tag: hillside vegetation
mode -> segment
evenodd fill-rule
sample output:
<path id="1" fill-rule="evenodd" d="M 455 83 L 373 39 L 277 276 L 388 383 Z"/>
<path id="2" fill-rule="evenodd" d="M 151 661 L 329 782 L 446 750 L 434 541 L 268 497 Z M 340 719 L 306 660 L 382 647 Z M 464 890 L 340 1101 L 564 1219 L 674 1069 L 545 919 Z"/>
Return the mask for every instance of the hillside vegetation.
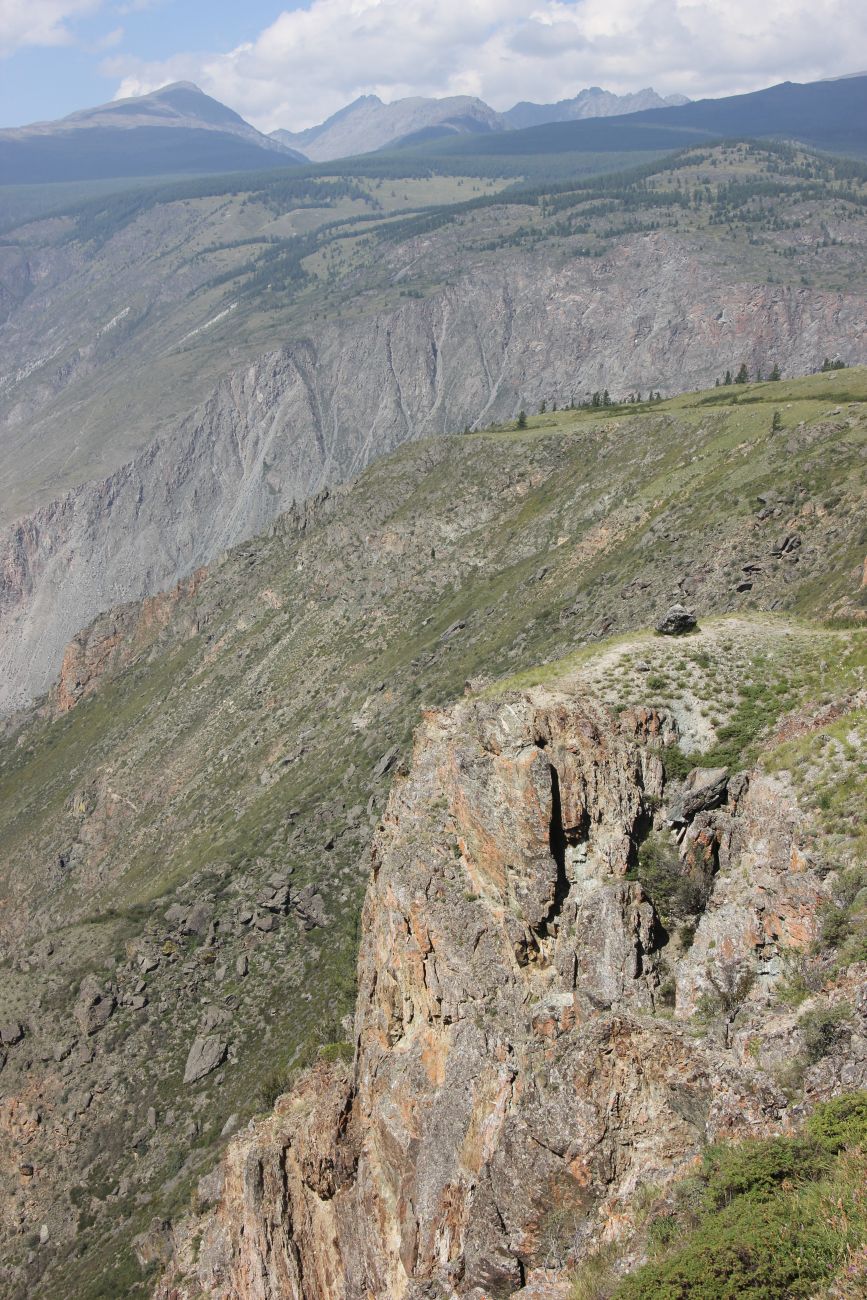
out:
<path id="1" fill-rule="evenodd" d="M 736 385 L 629 408 L 548 412 L 505 427 L 411 444 L 373 466 L 355 482 L 283 517 L 265 537 L 240 545 L 195 582 L 152 603 L 103 616 L 81 639 L 52 703 L 8 724 L 0 755 L 0 950 L 6 1019 L 24 1025 L 24 1038 L 6 1051 L 0 1165 L 9 1194 L 3 1222 L 9 1296 L 98 1298 L 145 1291 L 131 1243 L 153 1220 L 178 1213 L 233 1127 L 267 1106 L 297 1068 L 319 1054 L 341 1054 L 353 1003 L 358 916 L 367 873 L 365 846 L 423 707 L 528 671 L 550 676 L 576 671 L 616 709 L 634 700 L 684 705 L 683 760 L 751 764 L 784 719 L 849 697 L 864 685 L 864 450 L 867 439 L 867 373 L 854 369 L 771 383 Z M 821 781 L 804 783 L 804 798 L 836 813 L 829 833 L 856 873 L 840 891 L 847 916 L 833 942 L 852 961 L 864 840 L 844 827 L 864 789 L 850 727 L 824 756 Z M 695 606 L 707 632 L 681 643 L 636 635 L 677 597 Z M 194 1040 L 211 1036 L 224 1046 L 219 1063 L 192 1083 L 183 1082 Z M 814 760 L 783 733 L 764 761 L 807 774 Z M 98 1005 L 111 1008 L 103 1029 L 83 1030 Z M 48 1244 L 32 1240 L 36 1220 L 47 1223 Z"/>

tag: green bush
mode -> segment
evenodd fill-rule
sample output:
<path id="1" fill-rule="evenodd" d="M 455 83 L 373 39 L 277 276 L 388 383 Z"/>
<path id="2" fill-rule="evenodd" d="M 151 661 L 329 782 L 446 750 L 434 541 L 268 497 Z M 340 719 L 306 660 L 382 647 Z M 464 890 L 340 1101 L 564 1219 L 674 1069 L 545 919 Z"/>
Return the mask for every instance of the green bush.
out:
<path id="1" fill-rule="evenodd" d="M 847 1022 L 850 1015 L 848 1008 L 838 1006 L 813 1009 L 805 1013 L 799 1020 L 799 1027 L 803 1038 L 806 1057 L 808 1064 L 814 1064 L 829 1054 L 845 1035 Z"/>
<path id="2" fill-rule="evenodd" d="M 680 863 L 676 847 L 669 836 L 652 832 L 639 849 L 637 865 L 628 873 L 629 878 L 639 880 L 653 901 L 664 921 L 694 915 L 703 909 L 706 899 L 706 890 L 703 883 L 695 880 L 685 874 Z"/>
<path id="3" fill-rule="evenodd" d="M 867 1091 L 838 1098 L 817 1108 L 799 1136 L 716 1144 L 706 1151 L 699 1177 L 683 1181 L 690 1194 L 681 1196 L 677 1187 L 661 1213 L 649 1225 L 647 1240 L 651 1261 L 606 1293 L 614 1300 L 801 1300 L 815 1295 L 867 1240 Z"/>
<path id="4" fill-rule="evenodd" d="M 816 1108 L 806 1123 L 807 1134 L 812 1140 L 827 1150 L 835 1154 L 844 1148 L 867 1145 L 867 1091 L 861 1091 L 836 1098 Z"/>
<path id="5" fill-rule="evenodd" d="M 784 1136 L 763 1140 L 749 1140 L 734 1145 L 722 1144 L 713 1146 L 706 1152 L 703 1163 L 704 1199 L 708 1209 L 721 1209 L 739 1197 L 755 1200 L 766 1199 L 787 1181 L 813 1177 L 822 1171 L 825 1153 L 812 1144 Z"/>
<path id="6" fill-rule="evenodd" d="M 665 747 L 660 754 L 665 775 L 666 782 L 685 778 L 692 769 L 696 765 L 692 758 L 685 754 L 678 744 L 673 744 Z"/>
<path id="7" fill-rule="evenodd" d="M 288 1090 L 290 1083 L 290 1076 L 286 1069 L 275 1068 L 270 1070 L 259 1079 L 256 1089 L 256 1098 L 261 1108 L 266 1111 L 271 1111 L 278 1097 Z"/>
<path id="8" fill-rule="evenodd" d="M 805 1220 L 794 1213 L 786 1199 L 777 1198 L 756 1204 L 743 1198 L 703 1222 L 686 1246 L 667 1259 L 649 1264 L 621 1283 L 614 1293 L 615 1300 L 749 1300 L 795 1300 L 812 1296 L 818 1283 L 831 1274 L 844 1255 L 840 1233 L 822 1216 Z"/>

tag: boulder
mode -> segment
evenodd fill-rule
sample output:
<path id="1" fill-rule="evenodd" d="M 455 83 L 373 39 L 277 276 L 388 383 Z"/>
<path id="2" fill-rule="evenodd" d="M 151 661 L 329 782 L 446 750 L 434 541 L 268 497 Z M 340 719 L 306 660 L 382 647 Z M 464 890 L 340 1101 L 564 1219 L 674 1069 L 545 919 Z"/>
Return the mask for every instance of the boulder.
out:
<path id="1" fill-rule="evenodd" d="M 194 1083 L 219 1067 L 225 1059 L 228 1051 L 228 1044 L 216 1035 L 204 1035 L 196 1038 L 191 1045 L 186 1063 L 183 1079 L 184 1084 Z"/>
<path id="2" fill-rule="evenodd" d="M 310 884 L 301 889 L 293 901 L 293 906 L 298 917 L 303 923 L 306 931 L 318 926 L 326 926 L 329 919 L 325 910 L 323 898 L 315 885 Z"/>
<path id="3" fill-rule="evenodd" d="M 656 632 L 662 635 L 675 636 L 682 635 L 693 630 L 697 625 L 696 616 L 682 604 L 676 603 L 671 606 L 655 625 Z"/>
<path id="4" fill-rule="evenodd" d="M 0 1044 L 8 1047 L 16 1044 L 24 1038 L 25 1032 L 23 1025 L 18 1021 L 3 1023 L 0 1027 Z"/>
<path id="5" fill-rule="evenodd" d="M 95 977 L 91 975 L 85 978 L 81 983 L 79 998 L 74 1010 L 74 1016 L 82 1032 L 88 1036 L 95 1034 L 104 1027 L 116 1009 L 116 999 L 111 991 L 102 989 Z"/>
<path id="6" fill-rule="evenodd" d="M 200 936 L 206 935 L 212 920 L 213 910 L 210 904 L 203 902 L 198 902 L 189 909 L 181 927 L 184 933 L 191 933 Z"/>
<path id="7" fill-rule="evenodd" d="M 668 820 L 671 825 L 683 825 L 690 821 L 700 812 L 718 807 L 725 801 L 728 784 L 728 768 L 694 768 L 689 773 L 682 788 L 669 804 Z"/>
<path id="8" fill-rule="evenodd" d="M 282 914 L 286 912 L 289 904 L 290 890 L 288 885 L 283 883 L 276 886 L 266 886 L 259 894 L 256 900 L 258 905 L 276 913 Z"/>
<path id="9" fill-rule="evenodd" d="M 383 776 L 395 763 L 399 754 L 399 746 L 391 746 L 380 758 L 373 769 L 373 775 L 375 778 Z"/>

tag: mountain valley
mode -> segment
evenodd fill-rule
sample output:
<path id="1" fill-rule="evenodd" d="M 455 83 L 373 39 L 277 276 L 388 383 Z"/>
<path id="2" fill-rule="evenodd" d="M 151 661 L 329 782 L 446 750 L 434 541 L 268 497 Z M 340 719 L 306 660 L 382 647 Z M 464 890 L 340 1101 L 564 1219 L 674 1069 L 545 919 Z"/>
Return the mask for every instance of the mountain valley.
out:
<path id="1" fill-rule="evenodd" d="M 0 135 L 0 932 L 0 1296 L 14 1300 L 855 1300 L 867 1294 L 867 155 L 867 75 L 693 102 L 600 91 L 496 113 L 477 97 L 360 99 L 310 131 L 263 134 L 189 82 Z"/>
<path id="2" fill-rule="evenodd" d="M 504 181 L 465 182 L 484 191 L 464 205 L 432 203 L 443 183 L 423 179 L 336 181 L 283 178 L 245 184 L 118 198 L 25 229 L 9 244 L 12 305 L 3 333 L 11 369 L 2 379 L 5 529 L 0 539 L 2 708 L 18 707 L 51 684 L 68 638 L 100 611 L 171 585 L 312 493 L 354 475 L 374 458 L 408 439 L 501 421 L 544 402 L 567 406 L 608 390 L 614 399 L 711 383 L 729 370 L 808 372 L 829 355 L 851 364 L 867 360 L 864 320 L 864 181 L 857 166 L 741 145 L 683 155 L 635 177 L 590 180 L 496 197 Z"/>

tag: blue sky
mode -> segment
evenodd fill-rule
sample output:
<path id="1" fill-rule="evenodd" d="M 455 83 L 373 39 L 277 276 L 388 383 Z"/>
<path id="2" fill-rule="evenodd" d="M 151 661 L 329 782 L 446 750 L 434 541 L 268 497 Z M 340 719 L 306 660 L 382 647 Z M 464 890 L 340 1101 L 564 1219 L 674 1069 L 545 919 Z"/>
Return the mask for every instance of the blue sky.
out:
<path id="1" fill-rule="evenodd" d="M 302 1 L 282 3 L 276 0 L 157 0 L 123 0 L 99 5 L 91 14 L 72 15 L 64 21 L 70 39 L 59 45 L 26 44 L 16 49 L 0 63 L 0 125 L 9 126 L 57 118 L 75 110 L 113 98 L 119 82 L 114 60 L 127 56 L 150 63 L 159 63 L 181 52 L 227 53 L 271 24 L 282 11 L 296 9 Z M 0 34 L 3 20 L 0 12 Z"/>
<path id="2" fill-rule="evenodd" d="M 192 80 L 263 130 L 311 126 L 362 93 L 376 93 L 387 102 L 407 95 L 478 95 L 500 110 L 524 98 L 548 103 L 594 84 L 622 93 L 652 86 L 663 95 L 678 92 L 696 98 L 748 91 L 783 80 L 806 81 L 858 71 L 867 63 L 867 4 L 862 0 L 657 0 L 283 0 L 0 0 L 0 126 L 53 118 L 118 96 L 144 93 L 175 80 Z"/>

